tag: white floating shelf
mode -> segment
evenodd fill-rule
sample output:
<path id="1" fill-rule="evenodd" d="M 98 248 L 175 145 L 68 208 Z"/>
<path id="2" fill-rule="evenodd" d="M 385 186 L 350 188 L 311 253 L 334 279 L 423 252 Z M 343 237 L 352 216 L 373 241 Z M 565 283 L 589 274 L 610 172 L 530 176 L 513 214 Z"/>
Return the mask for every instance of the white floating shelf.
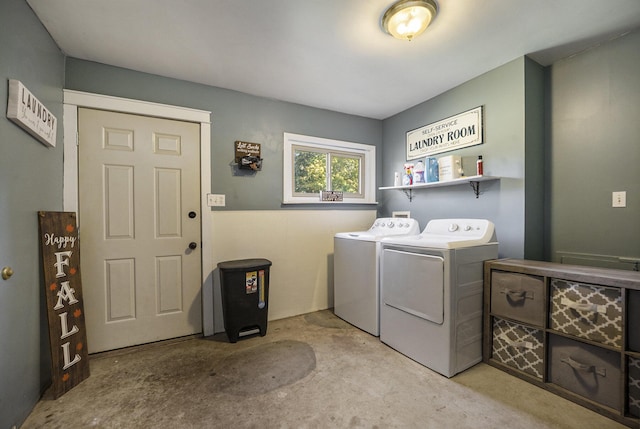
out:
<path id="1" fill-rule="evenodd" d="M 379 190 L 400 190 L 409 191 L 408 198 L 412 200 L 411 191 L 418 189 L 433 188 L 437 187 L 454 186 L 469 183 L 472 187 L 477 199 L 479 195 L 479 182 L 491 181 L 500 179 L 500 177 L 479 175 L 474 176 L 466 176 L 456 179 L 446 181 L 442 181 L 426 183 L 422 183 L 410 185 L 379 187 Z"/>

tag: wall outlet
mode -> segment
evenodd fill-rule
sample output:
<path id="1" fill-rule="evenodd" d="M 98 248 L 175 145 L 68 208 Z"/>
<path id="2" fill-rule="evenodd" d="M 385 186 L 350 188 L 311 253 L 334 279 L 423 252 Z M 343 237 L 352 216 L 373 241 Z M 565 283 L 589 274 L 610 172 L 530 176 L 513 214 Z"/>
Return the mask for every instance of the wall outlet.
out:
<path id="1" fill-rule="evenodd" d="M 612 207 L 626 207 L 626 191 L 618 191 L 612 193 Z"/>
<path id="2" fill-rule="evenodd" d="M 207 194 L 207 205 L 210 207 L 224 207 L 225 205 L 225 194 Z"/>

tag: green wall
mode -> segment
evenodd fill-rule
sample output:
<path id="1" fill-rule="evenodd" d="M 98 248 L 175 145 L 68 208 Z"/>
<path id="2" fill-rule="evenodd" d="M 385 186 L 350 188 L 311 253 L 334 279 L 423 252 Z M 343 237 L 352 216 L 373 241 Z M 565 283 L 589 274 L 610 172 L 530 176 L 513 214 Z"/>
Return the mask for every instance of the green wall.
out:
<path id="1" fill-rule="evenodd" d="M 582 253 L 596 256 L 600 260 L 627 257 L 640 259 L 640 32 L 635 32 L 554 64 L 549 73 L 550 148 L 548 162 L 551 181 L 549 194 L 551 259 L 560 260 L 562 252 Z M 612 191 L 627 191 L 627 208 L 612 208 Z M 628 269 L 633 265 L 627 263 L 619 266 Z"/>
<path id="2" fill-rule="evenodd" d="M 11 266 L 15 273 L 8 281 L 0 280 L 0 428 L 19 426 L 29 413 L 50 381 L 50 368 L 48 336 L 39 253 L 37 210 L 58 211 L 62 209 L 62 90 L 64 78 L 64 57 L 24 0 L 3 0 L 0 5 L 0 98 L 3 104 L 3 113 L 0 119 L 0 252 L 0 267 Z M 42 144 L 6 118 L 6 107 L 9 79 L 19 79 L 58 119 L 57 147 L 53 148 Z"/>
<path id="3" fill-rule="evenodd" d="M 390 215 L 393 210 L 407 210 L 424 225 L 430 219 L 441 217 L 484 217 L 496 222 L 501 256 L 517 257 L 629 269 L 634 267 L 633 262 L 620 262 L 619 258 L 640 260 L 640 109 L 640 32 L 636 31 L 544 68 L 526 58 L 517 59 L 427 101 L 383 121 L 383 168 L 381 185 L 388 186 L 393 183 L 393 172 L 400 171 L 405 159 L 405 132 L 480 105 L 485 105 L 485 144 L 439 155 L 462 155 L 471 170 L 476 155 L 484 155 L 485 174 L 502 177 L 499 181 L 481 185 L 483 192 L 478 199 L 471 197 L 467 187 L 443 188 L 416 191 L 412 202 L 400 191 L 381 191 L 382 215 Z M 627 208 L 611 208 L 612 191 L 627 191 Z"/>
<path id="4" fill-rule="evenodd" d="M 280 209 L 282 200 L 283 133 L 287 132 L 374 145 L 379 153 L 381 149 L 381 121 L 257 97 L 232 91 L 133 71 L 92 62 L 69 58 L 66 62 L 66 79 L 65 88 L 82 91 L 182 106 L 212 111 L 211 137 L 212 193 L 226 194 L 226 207 L 221 210 L 267 210 Z M 262 171 L 254 173 L 239 172 L 233 165 L 235 140 L 260 143 L 264 160 Z M 360 208 L 371 209 L 371 205 Z M 286 208 L 302 208 L 290 206 Z"/>
<path id="5" fill-rule="evenodd" d="M 483 155 L 485 176 L 498 176 L 501 180 L 480 183 L 481 195 L 476 199 L 469 185 L 423 189 L 414 191 L 411 203 L 401 190 L 385 190 L 379 196 L 383 204 L 382 213 L 389 216 L 394 210 L 410 211 L 423 228 L 429 220 L 437 218 L 487 218 L 496 224 L 500 256 L 539 259 L 543 257 L 542 233 L 544 224 L 543 199 L 543 187 L 532 186 L 544 182 L 544 90 L 544 75 L 542 67 L 525 57 L 521 57 L 414 107 L 385 120 L 383 124 L 383 169 L 381 186 L 392 186 L 394 172 L 400 171 L 406 158 L 406 132 L 460 113 L 478 106 L 484 106 L 484 144 L 436 155 L 436 156 L 461 155 L 466 175 L 474 175 L 477 156 Z"/>

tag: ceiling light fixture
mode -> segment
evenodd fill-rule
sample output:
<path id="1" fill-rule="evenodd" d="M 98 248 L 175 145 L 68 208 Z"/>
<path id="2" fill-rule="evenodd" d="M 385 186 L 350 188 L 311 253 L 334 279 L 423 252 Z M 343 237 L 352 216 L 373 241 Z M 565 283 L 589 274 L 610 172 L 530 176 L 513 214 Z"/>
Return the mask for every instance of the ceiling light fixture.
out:
<path id="1" fill-rule="evenodd" d="M 383 29 L 389 34 L 398 39 L 411 41 L 414 38 L 424 32 L 436 15 L 438 8 L 434 0 L 399 0 L 389 7 L 384 14 L 382 20 Z"/>

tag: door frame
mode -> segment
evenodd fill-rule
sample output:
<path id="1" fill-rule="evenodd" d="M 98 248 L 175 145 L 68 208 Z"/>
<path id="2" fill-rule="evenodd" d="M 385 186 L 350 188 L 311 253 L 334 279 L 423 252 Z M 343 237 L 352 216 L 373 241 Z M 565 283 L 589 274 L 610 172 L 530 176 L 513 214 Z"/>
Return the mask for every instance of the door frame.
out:
<path id="1" fill-rule="evenodd" d="M 212 218 L 207 202 L 207 196 L 211 188 L 211 112 L 207 111 L 150 102 L 64 89 L 63 94 L 63 147 L 63 210 L 78 213 L 78 108 L 82 107 L 168 119 L 200 123 L 200 180 L 201 240 L 202 270 L 201 275 L 202 291 L 201 295 L 202 313 L 202 330 L 204 336 L 214 335 L 213 294 L 213 273 L 215 268 L 213 258 Z"/>

